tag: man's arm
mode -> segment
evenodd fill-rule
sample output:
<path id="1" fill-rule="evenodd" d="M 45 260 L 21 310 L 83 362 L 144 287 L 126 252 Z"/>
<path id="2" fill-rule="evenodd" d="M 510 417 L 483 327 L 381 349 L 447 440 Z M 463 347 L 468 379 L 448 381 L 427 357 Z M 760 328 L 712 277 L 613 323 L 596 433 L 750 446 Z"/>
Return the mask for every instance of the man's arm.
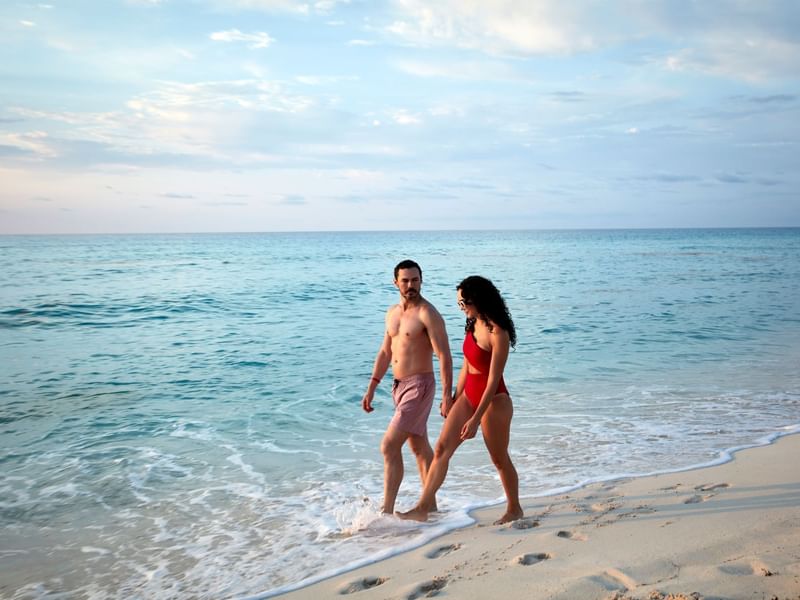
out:
<path id="1" fill-rule="evenodd" d="M 450 403 L 445 402 L 440 411 L 443 417 L 446 417 L 455 402 L 464 392 L 467 373 L 467 364 L 466 359 L 464 359 L 455 386 L 455 392 Z"/>
<path id="2" fill-rule="evenodd" d="M 372 375 L 366 392 L 362 399 L 362 407 L 365 412 L 373 412 L 372 402 L 375 390 L 391 364 L 392 354 L 391 338 L 387 330 L 384 336 L 383 342 L 378 352 L 373 366 Z"/>
<path id="3" fill-rule="evenodd" d="M 442 400 L 444 409 L 452 400 L 452 360 L 445 323 L 438 311 L 431 304 L 428 311 L 424 311 L 423 321 L 427 328 L 432 347 L 438 358 L 440 365 L 440 373 L 442 389 Z"/>

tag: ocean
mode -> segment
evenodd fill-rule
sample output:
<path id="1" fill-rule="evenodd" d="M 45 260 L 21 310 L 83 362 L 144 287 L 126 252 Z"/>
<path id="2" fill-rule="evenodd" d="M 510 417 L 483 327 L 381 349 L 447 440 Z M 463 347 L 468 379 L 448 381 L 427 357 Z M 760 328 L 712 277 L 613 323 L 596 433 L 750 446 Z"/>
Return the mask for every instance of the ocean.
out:
<path id="1" fill-rule="evenodd" d="M 360 404 L 382 336 L 385 310 L 399 298 L 392 282 L 393 266 L 408 257 L 423 266 L 423 292 L 446 320 L 456 374 L 462 362 L 463 317 L 456 304 L 456 284 L 470 273 L 490 277 L 506 298 L 520 338 L 504 373 L 515 407 L 510 448 L 524 497 L 561 493 L 587 482 L 691 468 L 727 460 L 732 451 L 800 430 L 800 228 L 770 229 L 297 233 L 167 235 L 0 236 L 0 596 L 7 598 L 262 598 L 406 550 L 471 521 L 468 510 L 504 501 L 502 488 L 479 435 L 458 450 L 437 500 L 442 511 L 424 525 L 379 515 L 382 490 L 381 436 L 392 414 L 389 375 L 377 390 L 374 413 L 364 414 Z M 411 508 L 421 487 L 412 458 L 406 448 L 406 472 L 397 508 Z M 428 424 L 432 443 L 443 420 L 434 409 Z"/>

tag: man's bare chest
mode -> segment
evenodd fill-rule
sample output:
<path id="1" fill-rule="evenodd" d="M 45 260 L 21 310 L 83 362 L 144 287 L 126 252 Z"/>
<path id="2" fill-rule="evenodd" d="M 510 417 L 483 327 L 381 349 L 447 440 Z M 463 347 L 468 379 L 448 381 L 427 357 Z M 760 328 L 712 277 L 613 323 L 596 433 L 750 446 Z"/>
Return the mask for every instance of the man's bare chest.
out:
<path id="1" fill-rule="evenodd" d="M 390 319 L 388 326 L 389 335 L 393 338 L 400 340 L 415 340 L 426 336 L 426 329 L 424 325 L 417 315 L 404 315 Z"/>

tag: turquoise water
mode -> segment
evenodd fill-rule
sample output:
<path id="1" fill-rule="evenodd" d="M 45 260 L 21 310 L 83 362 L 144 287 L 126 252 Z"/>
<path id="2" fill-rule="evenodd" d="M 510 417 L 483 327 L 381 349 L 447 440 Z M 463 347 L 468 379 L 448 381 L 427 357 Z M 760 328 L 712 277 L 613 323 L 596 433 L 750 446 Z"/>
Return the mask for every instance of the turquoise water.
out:
<path id="1" fill-rule="evenodd" d="M 16 599 L 60 594 L 75 597 L 219 598 L 264 594 L 392 553 L 469 522 L 466 510 L 498 501 L 503 493 L 480 438 L 461 447 L 438 499 L 441 512 L 431 524 L 411 524 L 379 516 L 383 466 L 377 446 L 391 413 L 388 382 L 379 387 L 375 413 L 365 415 L 359 405 L 382 334 L 384 311 L 398 297 L 390 279 L 395 262 L 411 256 L 424 266 L 423 293 L 445 316 L 457 370 L 464 322 L 455 302 L 455 284 L 468 274 L 488 275 L 502 289 L 518 328 L 519 341 L 505 374 L 515 405 L 511 447 L 524 495 L 542 494 L 590 480 L 682 468 L 717 461 L 726 449 L 757 443 L 800 424 L 800 229 L 365 233 L 0 237 L 0 527 L 0 596 Z M 420 487 L 408 453 L 406 474 L 398 507 L 411 506 Z M 435 440 L 442 419 L 433 413 L 428 429 Z"/>

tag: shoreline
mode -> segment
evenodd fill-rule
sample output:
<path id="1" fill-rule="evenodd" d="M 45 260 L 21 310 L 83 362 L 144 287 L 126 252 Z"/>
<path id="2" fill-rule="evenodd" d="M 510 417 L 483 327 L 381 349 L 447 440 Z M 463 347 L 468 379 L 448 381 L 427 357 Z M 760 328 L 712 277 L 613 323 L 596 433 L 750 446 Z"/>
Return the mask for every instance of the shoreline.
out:
<path id="1" fill-rule="evenodd" d="M 260 599 L 277 597 L 295 600 L 346 597 L 369 599 L 426 597 L 483 598 L 498 595 L 513 598 L 643 599 L 665 594 L 714 598 L 769 598 L 800 600 L 800 475 L 793 460 L 800 455 L 800 425 L 761 438 L 753 444 L 725 449 L 716 460 L 678 470 L 601 478 L 522 500 L 526 517 L 507 526 L 490 525 L 502 513 L 504 502 L 469 511 L 473 523 L 447 532 L 410 549 L 398 549 L 387 556 L 250 597 Z M 723 556 L 729 543 L 730 553 L 742 556 Z M 766 551 L 771 542 L 780 550 Z M 732 512 L 737 520 L 725 522 Z"/>

